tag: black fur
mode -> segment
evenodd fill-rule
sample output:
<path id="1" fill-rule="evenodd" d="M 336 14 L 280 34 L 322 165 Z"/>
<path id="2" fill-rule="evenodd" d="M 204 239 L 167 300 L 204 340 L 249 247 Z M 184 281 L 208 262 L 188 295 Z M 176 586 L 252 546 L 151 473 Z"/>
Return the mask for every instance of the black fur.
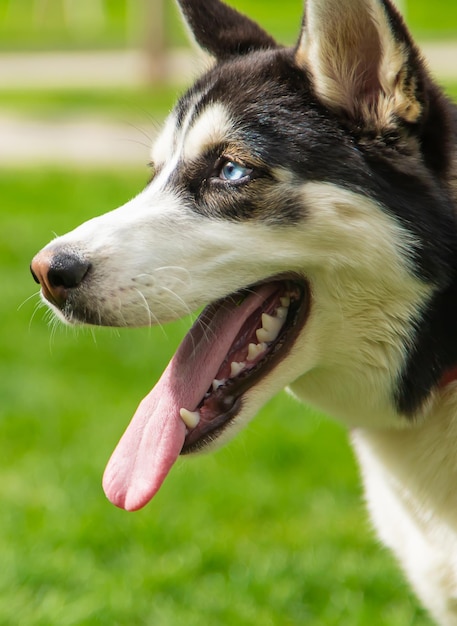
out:
<path id="1" fill-rule="evenodd" d="M 408 415 L 414 414 L 446 371 L 457 364 L 457 226 L 454 197 L 449 182 L 453 155 L 451 147 L 456 138 L 455 111 L 429 77 L 401 19 L 388 1 L 384 2 L 396 38 L 408 47 L 410 80 L 414 79 L 416 94 L 422 108 L 421 116 L 414 125 L 398 119 L 396 128 L 376 133 L 346 111 L 328 110 L 314 94 L 312 81 L 306 71 L 296 66 L 293 49 L 258 50 L 275 46 L 242 18 L 220 3 L 210 3 L 212 12 L 217 16 L 216 31 L 227 10 L 229 28 L 244 26 L 251 35 L 242 37 L 239 51 L 217 34 L 218 49 L 205 42 L 204 35 L 208 17 L 202 18 L 201 5 L 210 6 L 201 0 L 193 3 L 181 2 L 183 10 L 190 20 L 200 42 L 222 60 L 186 94 L 176 108 L 181 119 L 189 102 L 200 94 L 196 115 L 209 104 L 220 101 L 232 112 L 237 124 L 234 137 L 244 144 L 245 164 L 253 169 L 253 176 L 245 185 L 220 184 L 215 167 L 219 159 L 230 151 L 228 146 L 221 145 L 206 155 L 178 181 L 194 210 L 204 215 L 234 220 L 263 220 L 288 226 L 307 217 L 300 196 L 300 188 L 304 181 L 329 182 L 369 197 L 377 202 L 414 236 L 418 243 L 410 249 L 407 262 L 421 279 L 434 287 L 435 295 L 416 324 L 417 335 L 398 381 L 396 400 L 399 410 Z M 285 187 L 274 178 L 278 168 L 294 173 L 294 182 Z M 227 34 L 228 39 L 233 42 L 233 34 Z"/>
<path id="2" fill-rule="evenodd" d="M 363 472 L 370 511 L 381 538 L 395 552 L 423 601 L 441 624 L 456 624 L 455 511 L 452 505 L 455 465 L 457 353 L 457 110 L 434 83 L 391 0 L 306 0 L 308 20 L 295 50 L 280 47 L 258 26 L 218 0 L 180 0 L 180 5 L 199 43 L 217 57 L 217 64 L 181 99 L 156 151 L 160 176 L 149 193 L 117 210 L 114 219 L 103 217 L 51 243 L 32 260 L 34 276 L 42 283 L 42 293 L 66 321 L 119 326 L 165 321 L 214 299 L 194 325 L 155 390 L 145 398 L 109 463 L 103 483 L 112 503 L 132 511 L 142 506 L 153 496 L 179 453 L 207 444 L 229 424 L 240 427 L 263 396 L 267 397 L 288 380 L 294 393 L 348 423 Z M 261 340 L 260 328 L 276 310 L 279 333 L 252 364 L 244 351 L 250 337 Z M 250 397 L 252 387 L 288 354 L 289 361 Z M 182 381 L 194 369 L 201 396 Z M 204 395 L 214 374 L 223 383 L 214 394 Z M 238 376 L 229 363 L 240 355 L 244 362 Z M 178 411 L 179 405 L 199 411 L 198 415 Z M 178 126 L 173 141 L 169 133 L 175 120 Z M 421 422 L 411 429 L 408 420 Z"/>
<path id="3" fill-rule="evenodd" d="M 254 22 L 218 0 L 177 0 L 200 46 L 221 59 L 236 55 L 243 55 L 255 50 L 276 47 L 276 41 Z"/>

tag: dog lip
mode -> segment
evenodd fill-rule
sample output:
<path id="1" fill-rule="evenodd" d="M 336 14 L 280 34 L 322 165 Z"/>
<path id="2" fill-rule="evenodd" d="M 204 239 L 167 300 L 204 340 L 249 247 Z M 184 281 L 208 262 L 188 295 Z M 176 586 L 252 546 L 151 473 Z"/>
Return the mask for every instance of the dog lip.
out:
<path id="1" fill-rule="evenodd" d="M 243 406 L 243 398 L 246 393 L 265 377 L 286 357 L 301 329 L 305 324 L 309 314 L 310 304 L 310 289 L 308 283 L 302 278 L 287 276 L 276 276 L 256 284 L 251 289 L 270 282 L 286 281 L 291 282 L 298 289 L 299 297 L 291 304 L 287 320 L 278 337 L 270 346 L 266 354 L 250 369 L 227 381 L 210 394 L 213 415 L 209 419 L 201 420 L 195 428 L 187 432 L 181 454 L 184 455 L 200 450 L 219 437 L 240 412 Z M 196 410 L 201 410 L 207 400 L 205 396 L 200 403 Z M 228 298 L 235 299 L 238 294 L 233 294 Z"/>

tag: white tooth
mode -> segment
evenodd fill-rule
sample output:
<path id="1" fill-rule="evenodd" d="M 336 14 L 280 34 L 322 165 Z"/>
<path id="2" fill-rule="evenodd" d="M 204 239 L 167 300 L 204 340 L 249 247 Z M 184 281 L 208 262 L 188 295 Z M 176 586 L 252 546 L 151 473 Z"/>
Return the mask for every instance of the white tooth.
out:
<path id="1" fill-rule="evenodd" d="M 232 362 L 231 364 L 231 368 L 230 377 L 232 378 L 236 376 L 245 369 L 245 363 L 243 362 Z"/>
<path id="2" fill-rule="evenodd" d="M 287 296 L 285 297 L 280 298 L 281 305 L 286 308 L 290 306 L 290 297 Z"/>
<path id="3" fill-rule="evenodd" d="M 198 424 L 200 420 L 200 415 L 198 411 L 193 412 L 188 410 L 184 408 L 180 408 L 180 415 L 183 421 L 188 428 L 191 429 L 195 428 Z"/>
<path id="4" fill-rule="evenodd" d="M 288 312 L 288 308 L 283 306 L 282 307 L 278 307 L 276 310 L 276 315 L 280 320 L 286 319 Z"/>
<path id="5" fill-rule="evenodd" d="M 258 344 L 250 343 L 248 347 L 247 361 L 254 361 L 259 356 L 266 351 L 267 347 L 266 343 L 263 342 Z"/>
<path id="6" fill-rule="evenodd" d="M 225 379 L 217 380 L 219 379 L 214 379 L 212 383 L 212 387 L 213 391 L 217 391 L 218 388 L 225 384 Z"/>
<path id="7" fill-rule="evenodd" d="M 282 326 L 284 322 L 280 319 L 269 315 L 264 313 L 262 316 L 262 325 L 265 330 L 274 332 L 278 333 Z"/>
<path id="8" fill-rule="evenodd" d="M 262 314 L 262 327 L 256 331 L 256 335 L 259 342 L 272 342 L 277 338 L 278 334 L 284 323 L 284 319 L 273 317 L 267 314 Z"/>
<path id="9" fill-rule="evenodd" d="M 268 343 L 273 342 L 276 337 L 278 335 L 276 335 L 270 331 L 268 331 L 264 328 L 260 328 L 256 330 L 256 336 L 259 342 L 264 343 Z"/>

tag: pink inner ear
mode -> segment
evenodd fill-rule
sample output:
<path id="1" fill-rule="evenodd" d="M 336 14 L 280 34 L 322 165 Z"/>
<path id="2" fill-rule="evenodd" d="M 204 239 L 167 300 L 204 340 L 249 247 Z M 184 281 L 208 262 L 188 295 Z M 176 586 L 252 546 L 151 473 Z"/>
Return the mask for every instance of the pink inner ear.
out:
<path id="1" fill-rule="evenodd" d="M 374 2 L 367 0 L 352 0 L 346 3 L 339 0 L 306 0 L 306 18 L 300 42 L 296 52 L 296 61 L 311 72 L 317 95 L 330 107 L 347 111 L 351 116 L 359 117 L 374 107 L 383 90 L 384 81 L 381 76 L 383 55 L 388 54 L 395 39 L 387 13 L 381 5 L 375 9 Z M 396 66 L 398 61 L 394 59 Z"/>
<path id="2" fill-rule="evenodd" d="M 357 50 L 359 60 L 357 69 L 355 70 L 354 97 L 359 98 L 368 98 L 370 103 L 375 101 L 376 95 L 380 93 L 382 89 L 379 76 L 380 64 L 382 53 L 381 45 L 378 34 L 371 24 L 370 37 L 368 37 L 368 32 L 360 33 L 361 37 Z"/>
<path id="3" fill-rule="evenodd" d="M 356 18 L 352 17 L 350 27 L 344 28 L 341 24 L 332 20 L 330 32 L 327 32 L 328 41 L 325 45 L 330 67 L 328 69 L 332 74 L 332 79 L 339 84 L 341 93 L 345 93 L 346 106 L 353 108 L 355 103 L 373 105 L 382 88 L 379 76 L 382 48 L 379 33 L 369 13 Z M 321 71 L 326 71 L 324 62 L 320 67 Z M 321 36 L 326 36 L 325 29 Z"/>

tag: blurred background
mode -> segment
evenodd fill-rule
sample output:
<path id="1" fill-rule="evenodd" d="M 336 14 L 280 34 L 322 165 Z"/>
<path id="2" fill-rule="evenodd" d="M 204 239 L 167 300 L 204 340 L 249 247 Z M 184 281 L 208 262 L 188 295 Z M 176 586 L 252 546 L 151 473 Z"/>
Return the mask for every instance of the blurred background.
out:
<path id="1" fill-rule="evenodd" d="M 189 46 L 173 0 L 0 0 L 0 268 L 3 288 L 0 303 L 0 625 L 9 626 L 125 625 L 132 626 L 226 625 L 425 626 L 430 623 L 410 593 L 390 556 L 376 543 L 366 517 L 355 463 L 342 428 L 279 394 L 235 441 L 216 454 L 180 460 L 156 498 L 142 511 L 130 515 L 108 504 L 100 487 L 106 461 L 139 402 L 156 381 L 190 322 L 186 319 L 158 330 L 70 329 L 55 323 L 39 304 L 38 291 L 27 270 L 32 256 L 56 234 L 62 234 L 89 217 L 111 210 L 136 194 L 148 179 L 148 152 L 153 136 L 179 93 L 193 80 L 204 60 Z M 457 5 L 454 0 L 402 0 L 401 6 L 436 75 L 451 95 L 457 95 Z M 302 9 L 301 0 L 233 0 L 231 4 L 250 14 L 281 41 L 292 44 L 298 35 Z"/>

